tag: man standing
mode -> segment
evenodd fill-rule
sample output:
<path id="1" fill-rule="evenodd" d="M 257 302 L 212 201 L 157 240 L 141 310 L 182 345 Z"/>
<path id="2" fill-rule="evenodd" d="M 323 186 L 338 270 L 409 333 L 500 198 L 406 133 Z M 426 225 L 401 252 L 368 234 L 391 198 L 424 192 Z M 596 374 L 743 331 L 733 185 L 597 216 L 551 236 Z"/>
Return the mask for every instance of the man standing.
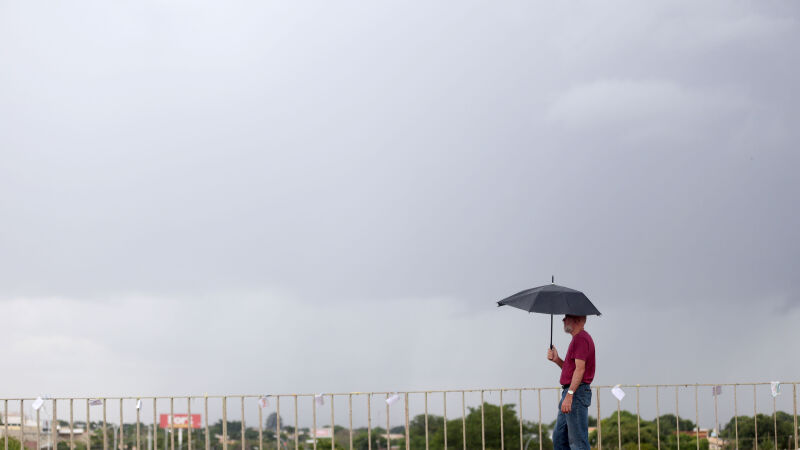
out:
<path id="1" fill-rule="evenodd" d="M 586 321 L 586 316 L 566 315 L 563 320 L 565 332 L 572 335 L 572 339 L 569 345 L 565 358 L 561 360 L 555 347 L 551 347 L 547 353 L 548 360 L 552 361 L 562 369 L 560 380 L 563 389 L 559 406 L 559 411 L 553 436 L 554 450 L 578 449 L 583 450 L 590 450 L 588 435 L 588 408 L 591 402 L 592 393 L 590 385 L 593 380 L 595 371 L 595 348 L 592 338 L 584 329 Z"/>

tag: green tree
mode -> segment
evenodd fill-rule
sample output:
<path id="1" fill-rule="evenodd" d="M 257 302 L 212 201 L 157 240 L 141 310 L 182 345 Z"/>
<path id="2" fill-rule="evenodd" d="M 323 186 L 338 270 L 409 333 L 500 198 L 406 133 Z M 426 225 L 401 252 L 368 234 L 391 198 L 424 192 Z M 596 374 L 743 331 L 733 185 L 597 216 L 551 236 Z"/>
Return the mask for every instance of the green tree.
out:
<path id="1" fill-rule="evenodd" d="M 354 436 L 353 440 L 354 444 L 354 449 L 359 450 L 366 450 L 369 448 L 368 443 L 369 442 L 367 428 L 360 428 L 355 430 L 354 431 Z M 372 448 L 377 449 L 381 443 L 385 444 L 385 438 L 383 438 L 384 433 L 378 433 L 378 430 L 373 429 L 371 434 Z"/>
<path id="2" fill-rule="evenodd" d="M 318 438 L 317 441 L 317 449 L 331 449 L 331 439 L 327 438 Z M 337 450 L 345 450 L 345 447 L 344 447 L 337 442 L 335 442 L 333 448 Z"/>
<path id="3" fill-rule="evenodd" d="M 516 414 L 514 405 L 504 405 L 501 412 L 500 406 L 484 402 L 482 415 L 481 407 L 470 408 L 468 414 L 463 420 L 459 418 L 447 421 L 446 428 L 448 448 L 463 448 L 463 438 L 466 433 L 467 448 L 480 448 L 483 439 L 486 449 L 501 449 L 500 418 L 502 414 L 504 428 L 502 437 L 505 450 L 520 450 L 519 419 Z M 444 448 L 445 424 L 443 417 L 428 414 L 428 448 L 437 450 Z M 418 415 L 409 421 L 410 448 L 425 448 L 425 415 Z M 538 429 L 538 424 L 523 421 L 523 440 L 528 443 L 529 447 L 538 449 L 539 444 Z M 549 450 L 553 449 L 552 442 L 545 431 L 549 427 L 543 424 L 543 448 Z M 405 439 L 399 441 L 400 446 L 405 447 Z M 405 432 L 404 427 L 397 431 Z M 466 428 L 462 427 L 465 422 Z"/>
<path id="4" fill-rule="evenodd" d="M 669 433 L 674 433 L 678 426 L 680 431 L 690 431 L 694 430 L 695 426 L 694 422 L 690 420 L 681 418 L 677 426 L 676 423 L 677 417 L 673 414 L 666 414 L 659 417 L 659 423 L 662 434 Z"/>
<path id="5" fill-rule="evenodd" d="M 12 437 L 8 437 L 8 449 L 11 450 L 21 450 L 21 446 L 20 441 Z"/>
<path id="6" fill-rule="evenodd" d="M 60 450 L 68 450 L 70 449 L 69 442 L 67 441 L 59 441 L 57 445 L 57 449 Z M 75 441 L 74 446 L 75 450 L 86 450 L 86 446 L 85 443 Z M 11 450 L 11 447 L 9 447 L 9 450 Z"/>
<path id="7" fill-rule="evenodd" d="M 778 411 L 774 418 L 770 415 L 758 414 L 755 419 L 751 416 L 740 416 L 733 418 L 720 429 L 720 436 L 731 443 L 731 447 L 735 448 L 735 443 L 737 436 L 737 421 L 738 423 L 738 449 L 743 450 L 753 450 L 756 436 L 756 424 L 758 433 L 758 450 L 763 450 L 762 442 L 775 448 L 774 442 L 777 440 L 780 448 L 791 448 L 794 444 L 794 427 L 793 416 L 782 411 Z M 777 422 L 777 439 L 775 437 L 775 422 Z"/>
<path id="8" fill-rule="evenodd" d="M 626 411 L 619 411 L 619 417 L 617 411 L 600 421 L 601 436 L 603 445 L 612 448 L 618 448 L 621 437 L 622 447 L 629 450 L 638 449 L 640 441 L 642 450 L 656 450 L 659 446 L 663 450 L 677 450 L 679 442 L 681 448 L 692 449 L 697 449 L 697 438 L 691 434 L 695 428 L 694 422 L 681 418 L 679 422 L 675 415 L 666 415 L 659 417 L 659 425 L 655 420 L 651 421 L 639 418 L 633 413 Z M 591 446 L 597 446 L 598 440 L 598 430 L 593 430 L 589 437 Z M 708 439 L 700 439 L 700 450 L 708 450 Z M 676 434 L 676 426 L 681 428 L 680 440 Z"/>
<path id="9" fill-rule="evenodd" d="M 409 429 L 410 443 L 412 448 L 425 448 L 425 415 L 418 415 L 409 421 Z M 428 415 L 428 429 L 429 443 L 432 436 L 437 435 L 443 436 L 444 422 L 443 417 L 434 415 Z M 396 432 L 400 433 L 405 433 L 405 428 L 403 427 Z"/>
<path id="10" fill-rule="evenodd" d="M 629 443 L 638 444 L 639 440 L 639 433 L 641 433 L 642 443 L 651 443 L 656 444 L 656 440 L 655 425 L 649 427 L 650 423 L 640 421 L 639 428 L 637 428 L 637 416 L 627 411 L 621 411 L 619 415 L 619 429 L 617 413 L 614 413 L 608 417 L 602 420 L 600 425 L 603 445 L 612 448 L 617 448 L 619 444 L 619 439 L 621 435 L 623 446 Z M 597 432 L 595 429 L 590 435 L 590 445 L 597 446 Z"/>

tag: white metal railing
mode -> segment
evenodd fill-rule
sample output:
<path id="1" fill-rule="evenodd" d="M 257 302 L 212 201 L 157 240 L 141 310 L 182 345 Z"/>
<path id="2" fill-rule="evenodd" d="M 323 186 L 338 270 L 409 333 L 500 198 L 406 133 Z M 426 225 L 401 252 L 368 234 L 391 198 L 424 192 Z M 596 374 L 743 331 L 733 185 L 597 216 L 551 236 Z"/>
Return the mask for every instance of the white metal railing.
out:
<path id="1" fill-rule="evenodd" d="M 247 443 L 246 408 L 248 402 L 257 406 L 258 436 L 258 450 L 273 448 L 301 448 L 299 413 L 302 404 L 311 407 L 311 448 L 318 448 L 318 407 L 328 401 L 330 412 L 330 448 L 349 444 L 350 450 L 354 448 L 353 414 L 355 409 L 366 410 L 367 448 L 392 448 L 393 442 L 404 442 L 406 450 L 411 448 L 410 418 L 412 409 L 410 400 L 421 400 L 422 406 L 419 417 L 424 416 L 424 449 L 429 450 L 429 403 L 432 399 L 442 411 L 444 448 L 448 448 L 448 398 L 455 398 L 460 408 L 461 448 L 487 448 L 487 428 L 484 409 L 488 404 L 485 396 L 498 394 L 500 410 L 499 429 L 488 430 L 493 434 L 499 431 L 499 448 L 526 448 L 533 436 L 537 437 L 539 449 L 544 449 L 542 393 L 553 392 L 560 396 L 561 387 L 512 388 L 308 394 L 268 394 L 177 396 L 146 396 L 15 398 L 0 399 L 3 409 L 4 450 L 9 450 L 9 438 L 18 438 L 24 447 L 27 438 L 35 437 L 36 449 L 43 449 L 42 439 L 55 449 L 62 442 L 71 450 L 76 450 L 76 441 L 91 450 L 100 448 L 99 443 L 92 448 L 91 415 L 93 407 L 100 407 L 102 418 L 98 429 L 102 431 L 102 450 L 109 450 L 108 413 L 109 402 L 118 402 L 120 427 L 111 424 L 114 442 L 118 438 L 121 445 L 115 447 L 124 449 L 125 407 L 130 411 L 135 403 L 135 423 L 128 426 L 134 429 L 136 450 L 140 450 L 143 437 L 157 447 L 158 439 L 159 407 L 168 402 L 168 426 L 161 428 L 168 432 L 169 450 L 175 450 L 175 431 L 181 429 L 182 425 L 176 426 L 176 402 L 184 406 L 188 418 L 187 428 L 192 426 L 192 402 L 202 401 L 202 425 L 204 441 L 197 445 L 190 427 L 185 448 L 179 440 L 179 450 L 212 449 L 209 427 L 209 401 L 220 403 L 222 429 L 221 450 L 229 450 L 229 402 L 238 400 L 240 412 L 242 447 Z M 757 390 L 765 386 L 772 387 L 770 382 L 750 383 L 688 384 L 629 384 L 616 387 L 634 390 L 637 438 L 637 448 L 642 447 L 640 399 L 642 391 L 655 391 L 656 443 L 661 450 L 661 435 L 673 434 L 680 449 L 681 430 L 680 393 L 694 393 L 695 447 L 700 450 L 700 418 L 698 394 L 701 388 L 713 388 L 715 428 L 719 433 L 718 397 L 722 386 L 733 390 L 733 406 L 734 436 L 727 443 L 729 447 L 739 450 L 739 394 L 752 390 L 754 437 L 751 448 L 757 450 L 759 441 Z M 479 406 L 470 409 L 475 413 L 480 409 L 480 447 L 476 439 L 467 443 L 467 395 L 479 397 Z M 603 437 L 601 403 L 601 393 L 610 391 L 613 386 L 592 386 L 597 417 L 595 448 L 602 449 Z M 661 430 L 662 394 L 671 395 L 674 389 L 675 430 Z M 349 437 L 337 443 L 335 405 L 346 402 Z M 535 397 L 537 422 L 533 423 L 536 433 L 525 432 L 523 422 L 524 398 Z M 786 436 L 798 449 L 797 399 L 797 381 L 781 384 L 791 388 L 793 436 Z M 264 439 L 264 409 L 274 402 L 275 414 L 274 438 Z M 395 409 L 395 416 L 400 415 L 404 423 L 403 437 L 391 437 L 391 406 L 402 402 L 402 410 Z M 776 397 L 772 395 L 773 430 L 761 430 L 779 448 L 781 438 L 778 434 Z M 622 402 L 620 398 L 616 403 L 616 448 L 622 449 Z M 386 428 L 373 440 L 373 418 L 385 406 Z M 76 405 L 85 412 L 85 435 L 76 438 L 75 417 Z M 35 407 L 35 430 L 26 429 L 25 404 Z M 518 420 L 504 424 L 504 411 L 513 404 L 518 406 Z M 281 423 L 281 406 L 294 416 L 293 427 Z M 59 418 L 65 421 L 69 419 L 69 437 L 59 437 Z M 19 406 L 19 424 L 9 424 L 9 408 Z M 148 425 L 142 413 L 143 407 L 152 402 L 152 425 Z M 507 435 L 507 431 L 518 427 L 519 442 L 512 442 Z M 42 429 L 42 411 L 51 416 L 49 430 Z M 386 405 L 374 411 L 373 403 L 376 399 Z M 546 410 L 552 413 L 556 407 L 551 404 Z"/>

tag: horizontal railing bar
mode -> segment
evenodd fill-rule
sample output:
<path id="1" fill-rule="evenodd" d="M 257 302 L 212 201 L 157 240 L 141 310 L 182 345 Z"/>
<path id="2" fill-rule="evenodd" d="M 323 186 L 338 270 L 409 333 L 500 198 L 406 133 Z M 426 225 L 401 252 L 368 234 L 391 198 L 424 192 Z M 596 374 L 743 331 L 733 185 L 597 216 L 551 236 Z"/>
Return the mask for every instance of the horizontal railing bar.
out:
<path id="1" fill-rule="evenodd" d="M 212 399 L 235 398 L 258 398 L 266 396 L 273 397 L 315 397 L 320 393 L 283 393 L 279 394 L 261 393 L 262 394 L 188 395 L 144 396 L 114 396 L 48 397 L 41 396 L 43 400 L 129 400 L 178 399 L 188 399 L 207 398 Z M 553 390 L 561 390 L 562 386 L 550 386 L 546 387 L 530 387 L 463 389 L 431 390 L 414 390 L 406 391 L 402 390 L 361 392 L 357 391 L 349 392 L 323 392 L 324 396 L 371 395 L 382 395 L 400 393 L 408 394 L 455 393 L 464 392 L 468 393 Z M 620 387 L 629 388 L 696 387 L 731 386 L 768 386 L 772 382 L 754 382 L 750 383 L 689 383 L 667 384 L 619 384 Z M 22 397 L 18 398 L 4 398 L 0 400 L 19 401 L 34 401 L 37 397 Z M 609 389 L 617 385 L 592 385 L 592 388 Z M 789 385 L 800 384 L 800 381 L 787 381 L 780 384 Z"/>

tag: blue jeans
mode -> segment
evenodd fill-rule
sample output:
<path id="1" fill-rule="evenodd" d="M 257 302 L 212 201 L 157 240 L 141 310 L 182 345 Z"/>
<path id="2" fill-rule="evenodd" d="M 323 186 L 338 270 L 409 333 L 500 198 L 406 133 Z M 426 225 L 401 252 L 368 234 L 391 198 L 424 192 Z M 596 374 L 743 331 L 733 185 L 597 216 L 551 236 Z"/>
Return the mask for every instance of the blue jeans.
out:
<path id="1" fill-rule="evenodd" d="M 577 389 L 574 394 L 570 413 L 564 414 L 561 410 L 561 405 L 568 389 L 563 389 L 553 437 L 554 450 L 590 450 L 588 435 L 588 408 L 591 403 L 592 394 L 590 386 L 586 384 L 581 384 Z"/>

